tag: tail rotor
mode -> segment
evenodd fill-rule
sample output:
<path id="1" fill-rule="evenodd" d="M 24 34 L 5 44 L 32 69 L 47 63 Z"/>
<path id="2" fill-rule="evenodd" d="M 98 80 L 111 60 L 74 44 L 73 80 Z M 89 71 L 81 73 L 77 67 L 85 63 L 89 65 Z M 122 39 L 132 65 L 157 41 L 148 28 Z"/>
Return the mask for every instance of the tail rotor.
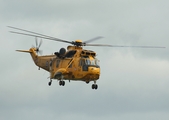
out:
<path id="1" fill-rule="evenodd" d="M 38 44 L 38 40 L 36 36 L 35 41 L 36 46 L 37 47 L 33 46 L 36 50 L 36 53 L 42 55 L 42 50 L 38 49 L 41 47 L 42 43 L 42 38 Z"/>

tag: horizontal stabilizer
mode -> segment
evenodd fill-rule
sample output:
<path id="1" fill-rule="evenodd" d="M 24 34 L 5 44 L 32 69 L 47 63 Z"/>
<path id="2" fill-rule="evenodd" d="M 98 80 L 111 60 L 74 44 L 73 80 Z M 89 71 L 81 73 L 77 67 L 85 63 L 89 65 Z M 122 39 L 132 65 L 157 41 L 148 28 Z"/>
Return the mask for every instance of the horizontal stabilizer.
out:
<path id="1" fill-rule="evenodd" d="M 27 50 L 17 50 L 15 51 L 22 52 L 31 53 L 31 51 Z"/>

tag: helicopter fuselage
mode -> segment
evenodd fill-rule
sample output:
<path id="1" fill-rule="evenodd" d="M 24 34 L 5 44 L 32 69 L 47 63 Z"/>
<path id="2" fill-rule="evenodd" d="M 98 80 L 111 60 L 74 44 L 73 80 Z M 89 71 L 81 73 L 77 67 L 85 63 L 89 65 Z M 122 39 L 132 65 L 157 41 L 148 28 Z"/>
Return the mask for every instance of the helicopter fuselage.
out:
<path id="1" fill-rule="evenodd" d="M 63 54 L 57 52 L 55 55 L 42 56 L 38 56 L 36 53 L 35 49 L 32 48 L 29 50 L 33 52 L 30 52 L 35 63 L 38 67 L 50 72 L 50 79 L 64 80 L 68 80 L 83 81 L 87 83 L 88 83 L 91 81 L 95 81 L 99 79 L 100 73 L 100 68 L 98 59 L 96 57 L 96 53 L 92 51 L 82 49 L 82 47 L 72 46 L 68 46 L 67 50 L 68 51 Z"/>

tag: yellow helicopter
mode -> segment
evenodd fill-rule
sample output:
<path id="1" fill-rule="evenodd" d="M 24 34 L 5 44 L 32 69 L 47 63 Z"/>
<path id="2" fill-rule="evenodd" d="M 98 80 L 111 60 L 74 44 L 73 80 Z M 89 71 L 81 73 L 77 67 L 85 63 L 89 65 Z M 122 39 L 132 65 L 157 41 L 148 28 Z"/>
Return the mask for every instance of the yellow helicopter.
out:
<path id="1" fill-rule="evenodd" d="M 94 81 L 94 84 L 92 84 L 92 89 L 98 89 L 98 85 L 96 83 L 100 76 L 100 70 L 99 61 L 96 57 L 96 53 L 94 51 L 88 50 L 83 49 L 83 46 L 95 46 L 116 47 L 130 47 L 151 48 L 164 48 L 166 47 L 152 46 L 122 46 L 116 45 L 96 44 L 88 44 L 91 42 L 102 38 L 104 37 L 99 36 L 89 40 L 83 42 L 80 40 L 72 41 L 72 42 L 65 40 L 60 39 L 42 34 L 22 29 L 10 26 L 7 27 L 17 30 L 22 31 L 24 32 L 20 32 L 10 31 L 12 33 L 30 36 L 35 37 L 36 47 L 33 47 L 28 50 L 17 50 L 15 51 L 30 53 L 34 62 L 38 67 L 43 69 L 49 72 L 50 74 L 50 80 L 48 84 L 50 87 L 53 79 L 54 80 L 55 79 L 59 81 L 59 86 L 64 86 L 65 84 L 65 80 L 83 81 L 87 83 Z M 40 56 L 37 54 L 43 52 L 39 49 L 42 43 L 42 39 L 39 44 L 37 38 L 47 39 L 50 40 L 67 43 L 72 45 L 67 47 L 67 51 L 65 48 L 61 48 L 59 52 L 55 52 L 54 55 L 50 55 Z M 27 33 L 22 33 L 25 32 Z"/>

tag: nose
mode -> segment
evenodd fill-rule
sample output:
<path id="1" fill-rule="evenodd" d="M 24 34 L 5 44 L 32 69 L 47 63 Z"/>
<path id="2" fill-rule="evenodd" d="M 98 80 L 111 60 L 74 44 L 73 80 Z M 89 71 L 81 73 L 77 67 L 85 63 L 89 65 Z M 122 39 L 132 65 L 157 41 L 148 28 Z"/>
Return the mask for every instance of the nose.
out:
<path id="1" fill-rule="evenodd" d="M 100 68 L 93 67 L 89 67 L 88 70 L 90 73 L 91 74 L 95 74 L 93 75 L 100 74 Z"/>

